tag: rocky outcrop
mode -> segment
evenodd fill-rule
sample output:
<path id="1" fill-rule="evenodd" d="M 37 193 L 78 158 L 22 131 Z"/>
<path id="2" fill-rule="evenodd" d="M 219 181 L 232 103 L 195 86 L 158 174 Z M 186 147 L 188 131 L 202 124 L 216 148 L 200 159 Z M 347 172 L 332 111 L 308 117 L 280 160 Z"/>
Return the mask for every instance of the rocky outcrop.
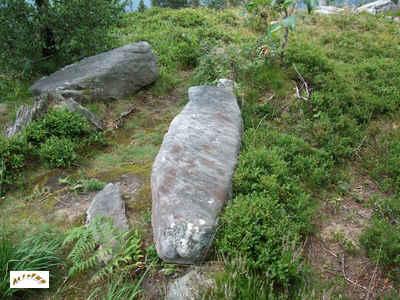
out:
<path id="1" fill-rule="evenodd" d="M 203 299 L 202 297 L 207 290 L 213 287 L 215 283 L 213 279 L 205 273 L 200 271 L 199 269 L 194 269 L 185 275 L 175 280 L 168 285 L 167 294 L 164 300 L 198 300 Z"/>
<path id="2" fill-rule="evenodd" d="M 316 13 L 325 15 L 340 14 L 344 12 L 345 10 L 342 8 L 337 7 L 333 6 L 324 6 L 320 5 L 315 11 Z"/>
<path id="3" fill-rule="evenodd" d="M 156 58 L 152 52 L 150 45 L 146 42 L 140 42 L 131 44 L 84 59 L 76 63 L 69 65 L 47 77 L 41 79 L 32 85 L 31 90 L 34 95 L 39 95 L 46 92 L 53 92 L 57 91 L 66 97 L 72 96 L 86 98 L 101 99 L 118 98 L 133 94 L 141 88 L 154 82 L 159 76 Z"/>
<path id="4" fill-rule="evenodd" d="M 120 192 L 120 187 L 118 183 L 116 184 L 110 183 L 105 186 L 103 190 L 96 194 L 91 203 L 87 211 L 87 219 L 86 223 L 89 224 L 96 218 L 103 217 L 109 218 L 113 221 L 113 225 L 117 228 L 122 230 L 126 230 L 129 228 L 125 210 L 125 205 Z"/>
<path id="5" fill-rule="evenodd" d="M 377 0 L 379 1 L 372 2 L 359 7 L 355 11 L 359 13 L 363 12 L 367 12 L 373 14 L 377 14 L 390 11 L 400 11 L 400 3 L 396 4 L 393 1 L 389 0 Z"/>
<path id="6" fill-rule="evenodd" d="M 6 129 L 5 135 L 8 137 L 11 137 L 18 133 L 22 130 L 30 123 L 37 118 L 38 118 L 47 112 L 49 104 L 49 98 L 47 94 L 36 98 L 33 105 L 23 105 L 18 109 L 14 123 Z"/>
<path id="7" fill-rule="evenodd" d="M 157 252 L 163 260 L 171 262 L 189 264 L 201 261 L 204 257 L 214 237 L 218 216 L 223 206 L 230 197 L 231 191 L 231 182 L 240 146 L 242 127 L 242 120 L 236 98 L 232 91 L 233 84 L 226 84 L 222 87 L 204 86 L 198 86 L 189 88 L 189 101 L 180 114 L 172 121 L 153 166 L 151 181 L 153 203 L 152 210 L 152 225 Z"/>

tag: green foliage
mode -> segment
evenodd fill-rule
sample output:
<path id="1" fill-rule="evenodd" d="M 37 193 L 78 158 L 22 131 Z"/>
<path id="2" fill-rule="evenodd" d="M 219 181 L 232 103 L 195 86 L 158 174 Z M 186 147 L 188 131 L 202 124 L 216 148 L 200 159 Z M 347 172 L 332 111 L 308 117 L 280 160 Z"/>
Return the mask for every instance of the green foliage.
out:
<path id="1" fill-rule="evenodd" d="M 70 139 L 75 142 L 81 141 L 81 140 L 86 138 L 93 133 L 93 130 L 88 122 L 81 116 L 79 114 L 73 113 L 63 109 L 64 110 L 53 110 L 48 113 L 41 119 L 31 124 L 26 130 L 26 135 L 29 143 L 30 143 L 34 146 L 39 146 L 51 137 L 63 138 Z"/>
<path id="2" fill-rule="evenodd" d="M 128 14 L 124 26 L 118 29 L 118 34 L 124 37 L 121 43 L 124 44 L 137 41 L 144 40 L 148 41 L 157 55 L 160 68 L 161 77 L 155 84 L 155 89 L 159 92 L 165 93 L 165 90 L 171 89 L 177 82 L 177 72 L 183 70 L 190 69 L 198 65 L 199 59 L 204 53 L 212 50 L 216 45 L 230 43 L 235 40 L 244 39 L 249 39 L 249 36 L 241 32 L 237 26 L 239 21 L 236 15 L 230 11 L 225 11 L 211 12 L 204 8 L 196 8 L 198 9 L 187 8 L 178 10 L 153 7 L 140 14 L 136 13 Z"/>
<path id="3" fill-rule="evenodd" d="M 142 291 L 140 285 L 143 280 L 139 280 L 133 283 L 131 282 L 125 282 L 122 280 L 118 280 L 112 281 L 107 285 L 105 295 L 100 287 L 98 287 L 89 295 L 88 300 L 94 299 L 111 300 L 135 300 L 139 296 Z"/>
<path id="4" fill-rule="evenodd" d="M 375 198 L 373 203 L 374 213 L 370 226 L 366 229 L 361 237 L 360 241 L 371 258 L 377 263 L 385 267 L 389 271 L 389 275 L 399 284 L 400 272 L 400 196 L 395 196 L 390 198 Z"/>
<path id="5" fill-rule="evenodd" d="M 318 299 L 312 292 L 307 292 L 305 288 L 299 288 L 288 290 L 282 290 L 278 294 L 264 274 L 259 274 L 250 269 L 247 264 L 247 260 L 240 257 L 232 260 L 224 260 L 224 271 L 216 274 L 216 287 L 207 292 L 204 299 L 220 299 L 233 300 L 240 299 L 263 300 L 294 299 L 298 300 L 309 299 Z"/>
<path id="6" fill-rule="evenodd" d="M 298 128 L 309 141 L 333 155 L 336 161 L 342 161 L 353 156 L 363 142 L 368 124 L 375 119 L 383 115 L 397 112 L 399 108 L 400 65 L 390 45 L 399 41 L 398 36 L 393 34 L 395 29 L 389 24 L 378 22 L 369 16 L 360 17 L 356 16 L 347 16 L 343 17 L 325 18 L 310 17 L 304 21 L 304 25 L 299 28 L 288 48 L 286 54 L 286 62 L 290 65 L 294 64 L 313 90 L 309 101 L 304 101 L 302 107 L 304 118 L 299 120 Z M 348 24 L 353 24 L 350 30 L 343 30 Z"/>
<path id="7" fill-rule="evenodd" d="M 0 137 L 0 193 L 4 193 L 6 187 L 16 183 L 25 167 L 31 163 L 39 160 L 46 164 L 49 168 L 64 168 L 72 166 L 78 157 L 78 154 L 84 151 L 85 146 L 90 145 L 94 146 L 99 145 L 104 145 L 105 141 L 104 137 L 101 133 L 97 133 L 84 118 L 77 114 L 64 110 L 52 110 L 41 119 L 32 123 L 22 132 L 10 139 Z"/>
<path id="8" fill-rule="evenodd" d="M 114 0 L 110 1 L 100 0 L 42 1 L 0 0 L 0 23 L 5 25 L 0 27 L 0 42 L 2 49 L 0 56 L 2 64 L 0 68 L 10 68 L 14 70 L 29 71 L 33 69 L 41 71 L 53 71 L 57 67 L 74 61 L 84 56 L 88 56 L 109 48 L 112 44 L 110 29 L 120 21 L 125 5 L 125 1 Z"/>
<path id="9" fill-rule="evenodd" d="M 90 270 L 95 270 L 95 272 L 91 277 L 91 281 L 95 283 L 112 278 L 116 273 L 119 276 L 127 275 L 131 272 L 139 270 L 143 267 L 143 256 L 141 248 L 141 238 L 139 234 L 136 230 L 125 232 L 121 232 L 113 225 L 111 221 L 103 218 L 96 218 L 89 226 L 75 227 L 69 231 L 64 241 L 64 245 L 74 244 L 69 253 L 68 258 L 72 264 L 69 270 L 69 276 L 72 277 Z"/>
<path id="10" fill-rule="evenodd" d="M 26 165 L 26 158 L 28 154 L 28 145 L 25 137 L 18 135 L 10 139 L 0 136 L 0 196 L 4 193 L 6 186 L 15 183 L 18 179 L 20 173 Z"/>
<path id="11" fill-rule="evenodd" d="M 16 293 L 20 294 L 24 291 L 9 288 L 9 270 L 39 270 L 50 271 L 51 276 L 55 276 L 63 265 L 60 255 L 61 245 L 62 241 L 59 233 L 47 228 L 38 232 L 31 232 L 29 237 L 24 238 L 20 241 L 16 240 L 15 234 L 13 235 L 4 228 L 1 228 L 0 235 L 0 298 L 5 299 L 12 296 Z"/>
<path id="12" fill-rule="evenodd" d="M 400 131 L 392 131 L 392 132 L 380 134 L 372 146 L 374 151 L 372 156 L 367 159 L 365 163 L 370 169 L 373 176 L 380 184 L 381 188 L 385 191 L 395 192 L 400 195 Z"/>
<path id="13" fill-rule="evenodd" d="M 329 172 L 332 166 L 332 162 L 326 153 L 314 149 L 300 139 L 279 132 L 270 127 L 249 128 L 245 131 L 242 152 L 239 158 L 239 164 L 234 175 L 233 188 L 236 196 L 226 209 L 221 219 L 221 228 L 218 234 L 217 244 L 218 250 L 231 259 L 244 259 L 249 270 L 254 274 L 262 274 L 266 279 L 265 283 L 267 287 L 278 287 L 288 289 L 300 282 L 302 278 L 301 257 L 298 253 L 303 235 L 309 232 L 311 228 L 311 219 L 314 205 L 304 186 L 315 187 L 329 182 Z"/>
<path id="14" fill-rule="evenodd" d="M 70 139 L 64 138 L 55 137 L 53 136 L 48 139 L 40 146 L 39 153 L 40 160 L 49 168 L 62 168 L 71 167 L 76 160 L 77 160 L 77 156 L 75 152 L 75 145 Z"/>

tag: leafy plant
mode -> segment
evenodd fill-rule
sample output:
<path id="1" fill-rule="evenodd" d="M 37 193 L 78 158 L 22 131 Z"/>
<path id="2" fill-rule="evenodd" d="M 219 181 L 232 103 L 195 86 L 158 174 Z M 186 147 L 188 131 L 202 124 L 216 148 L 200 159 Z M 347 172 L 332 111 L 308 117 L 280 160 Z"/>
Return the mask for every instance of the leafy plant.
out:
<path id="1" fill-rule="evenodd" d="M 271 57 L 278 55 L 280 55 L 282 59 L 288 43 L 289 37 L 289 32 L 294 30 L 296 25 L 296 6 L 297 2 L 294 0 L 254 0 L 246 3 L 246 8 L 250 13 L 259 14 L 261 17 L 266 18 L 269 23 L 266 29 L 265 35 L 263 39 L 265 43 L 264 45 L 260 46 L 259 51 L 260 56 Z M 313 0 L 309 0 L 305 3 L 309 12 L 316 6 L 317 1 Z M 283 37 L 279 37 L 278 34 L 283 30 Z M 270 19 L 274 19 L 271 22 Z"/>
<path id="2" fill-rule="evenodd" d="M 121 275 L 142 269 L 143 267 L 143 256 L 141 248 L 141 238 L 139 234 L 136 230 L 121 232 L 113 226 L 112 221 L 102 218 L 98 218 L 87 226 L 75 227 L 68 232 L 64 241 L 64 246 L 71 244 L 73 245 L 69 253 L 68 258 L 72 264 L 69 270 L 69 276 L 73 277 L 77 275 L 91 270 L 95 271 L 91 278 L 91 282 L 96 282 L 103 281 L 110 278 L 116 274 Z"/>

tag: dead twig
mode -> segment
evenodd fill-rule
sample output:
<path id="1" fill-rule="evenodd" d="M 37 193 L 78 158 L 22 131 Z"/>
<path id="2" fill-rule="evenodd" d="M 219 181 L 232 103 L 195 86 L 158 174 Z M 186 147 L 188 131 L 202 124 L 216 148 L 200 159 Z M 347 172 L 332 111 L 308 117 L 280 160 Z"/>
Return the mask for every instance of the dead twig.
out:
<path id="1" fill-rule="evenodd" d="M 358 283 L 349 278 L 346 274 L 345 269 L 345 258 L 344 253 L 341 258 L 341 263 L 342 273 L 345 280 L 349 283 L 367 292 L 368 292 L 368 288 L 364 287 L 366 286 L 361 285 Z"/>
<path id="2" fill-rule="evenodd" d="M 366 300 L 369 300 L 371 295 L 373 295 L 373 291 L 376 285 L 376 276 L 378 268 L 378 264 L 380 259 L 380 256 L 382 248 L 380 248 L 377 262 L 376 262 L 374 270 L 369 283 L 368 290 L 366 298 Z"/>
<path id="3" fill-rule="evenodd" d="M 293 67 L 299 78 L 301 82 L 301 87 L 299 88 L 296 83 L 296 86 L 295 84 L 296 92 L 296 97 L 303 100 L 309 100 L 311 94 L 310 92 L 311 90 L 308 85 L 306 81 L 299 71 L 298 70 L 295 64 L 293 64 Z M 306 94 L 306 96 L 302 96 L 301 94 L 301 90 L 304 90 Z"/>
<path id="4" fill-rule="evenodd" d="M 118 118 L 114 121 L 111 123 L 114 125 L 112 125 L 114 129 L 117 129 L 123 126 L 123 124 L 126 118 L 130 116 L 132 113 L 136 111 L 136 107 L 131 107 L 128 111 L 122 112 Z"/>

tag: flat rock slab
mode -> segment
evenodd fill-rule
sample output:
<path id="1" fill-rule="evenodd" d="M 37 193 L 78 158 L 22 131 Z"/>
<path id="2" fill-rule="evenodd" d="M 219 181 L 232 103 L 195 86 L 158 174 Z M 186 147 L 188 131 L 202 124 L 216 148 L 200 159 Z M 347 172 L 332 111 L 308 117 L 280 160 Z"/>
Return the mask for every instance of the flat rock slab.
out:
<path id="1" fill-rule="evenodd" d="M 82 94 L 86 97 L 96 99 L 100 99 L 119 98 L 130 95 L 139 90 L 139 89 L 152 83 L 158 78 L 159 73 L 156 58 L 152 52 L 151 46 L 146 42 L 140 42 L 131 44 L 81 60 L 39 80 L 31 86 L 31 90 L 34 95 L 39 95 L 45 92 L 65 91 L 66 95 L 77 94 Z"/>
<path id="2" fill-rule="evenodd" d="M 153 165 L 151 181 L 153 203 L 152 210 L 152 221 L 154 237 L 157 251 L 161 259 L 170 262 L 188 264 L 199 262 L 204 258 L 214 236 L 217 224 L 218 215 L 226 202 L 231 197 L 231 181 L 240 148 L 242 128 L 242 119 L 236 98 L 232 91 L 232 84 L 219 87 L 207 86 L 190 87 L 189 92 L 189 102 L 182 111 L 172 122 Z"/>
<path id="3" fill-rule="evenodd" d="M 194 269 L 189 272 L 183 276 L 172 281 L 168 286 L 167 292 L 165 300 L 201 300 L 205 292 L 215 286 L 215 282 L 210 276 L 210 275 L 203 272 L 199 269 Z"/>
<path id="4" fill-rule="evenodd" d="M 125 205 L 123 200 L 121 196 L 120 187 L 118 183 L 108 183 L 103 190 L 96 194 L 91 203 L 87 211 L 87 224 L 90 224 L 97 217 L 105 217 L 110 218 L 113 222 L 114 226 L 122 230 L 126 230 L 129 228 L 125 210 Z"/>

